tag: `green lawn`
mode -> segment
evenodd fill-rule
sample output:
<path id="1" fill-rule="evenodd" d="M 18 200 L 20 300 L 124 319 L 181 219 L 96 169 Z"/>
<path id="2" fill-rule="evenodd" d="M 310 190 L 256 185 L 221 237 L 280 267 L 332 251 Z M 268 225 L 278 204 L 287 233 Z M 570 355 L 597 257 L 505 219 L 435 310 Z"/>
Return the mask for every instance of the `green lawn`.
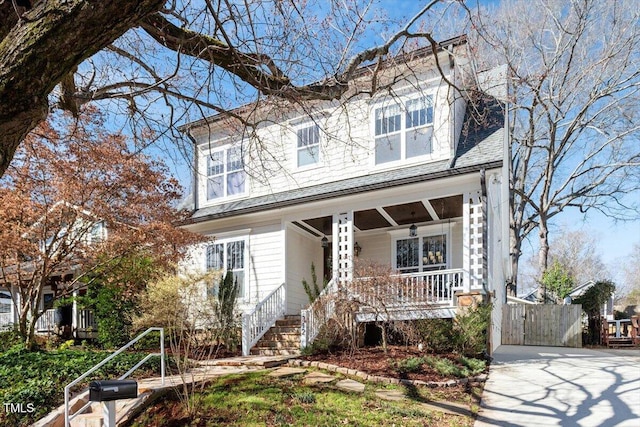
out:
<path id="1" fill-rule="evenodd" d="M 138 417 L 133 426 L 298 426 L 336 426 L 340 425 L 377 426 L 473 426 L 472 416 L 448 415 L 425 408 L 420 404 L 434 398 L 434 392 L 428 389 L 411 390 L 411 398 L 397 402 L 389 402 L 376 397 L 374 391 L 383 387 L 378 384 L 367 384 L 364 394 L 360 394 L 341 391 L 330 385 L 302 385 L 302 374 L 284 379 L 270 377 L 266 371 L 221 377 L 200 393 L 196 393 L 190 397 L 190 405 L 193 409 L 193 415 L 189 415 L 182 399 L 166 399 L 150 407 Z M 470 395 L 460 391 L 450 390 L 467 403 L 471 400 Z M 442 394 L 442 390 L 435 392 Z"/>

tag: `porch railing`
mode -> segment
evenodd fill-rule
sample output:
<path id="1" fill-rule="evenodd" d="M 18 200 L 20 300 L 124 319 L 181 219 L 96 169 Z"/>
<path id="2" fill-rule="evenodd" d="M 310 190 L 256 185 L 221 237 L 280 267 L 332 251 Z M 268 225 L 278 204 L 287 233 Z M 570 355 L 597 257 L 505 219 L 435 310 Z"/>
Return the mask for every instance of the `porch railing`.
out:
<path id="1" fill-rule="evenodd" d="M 76 323 L 78 331 L 97 331 L 97 325 L 94 314 L 92 310 L 85 309 L 83 310 L 78 310 L 77 315 Z"/>
<path id="2" fill-rule="evenodd" d="M 259 303 L 256 306 L 252 311 L 243 314 L 242 319 L 242 350 L 244 356 L 248 356 L 251 349 L 266 332 L 274 325 L 277 320 L 285 315 L 286 311 L 286 293 L 285 284 L 283 283 Z"/>
<path id="3" fill-rule="evenodd" d="M 420 306 L 438 305 L 453 306 L 453 299 L 455 290 L 462 289 L 462 280 L 463 274 L 461 269 L 451 269 L 435 271 L 410 273 L 384 278 L 362 278 L 354 280 L 349 286 L 349 293 L 352 298 L 358 300 L 362 305 L 378 308 L 383 305 L 387 309 L 399 309 Z"/>
<path id="4" fill-rule="evenodd" d="M 56 310 L 54 309 L 48 309 L 37 319 L 36 324 L 36 331 L 41 332 L 50 332 L 55 330 L 55 326 L 56 324 L 55 320 Z"/>
<path id="5" fill-rule="evenodd" d="M 9 328 L 14 322 L 13 314 L 10 312 L 6 313 L 0 313 L 0 331 L 4 328 Z"/>
<path id="6" fill-rule="evenodd" d="M 337 280 L 332 279 L 325 287 L 313 303 L 306 309 L 301 310 L 301 349 L 313 343 L 323 325 L 334 315 L 336 306 L 336 299 L 332 297 L 338 292 Z"/>

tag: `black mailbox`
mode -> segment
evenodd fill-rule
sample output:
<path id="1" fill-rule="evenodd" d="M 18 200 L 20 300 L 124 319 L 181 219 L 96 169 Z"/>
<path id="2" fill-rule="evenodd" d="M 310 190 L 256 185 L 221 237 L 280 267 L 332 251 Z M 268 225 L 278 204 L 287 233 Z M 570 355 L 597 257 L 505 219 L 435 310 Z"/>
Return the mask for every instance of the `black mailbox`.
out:
<path id="1" fill-rule="evenodd" d="M 97 381 L 92 381 L 89 386 L 90 392 L 90 401 L 110 401 L 122 399 L 137 398 L 137 381 L 133 380 L 101 380 Z"/>

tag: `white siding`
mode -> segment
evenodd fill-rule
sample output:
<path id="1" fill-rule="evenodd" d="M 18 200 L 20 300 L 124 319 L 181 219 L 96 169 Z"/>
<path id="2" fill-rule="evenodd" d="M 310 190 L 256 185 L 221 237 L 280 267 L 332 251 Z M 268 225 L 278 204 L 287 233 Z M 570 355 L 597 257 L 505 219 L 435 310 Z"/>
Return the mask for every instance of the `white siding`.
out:
<path id="1" fill-rule="evenodd" d="M 287 291 L 287 314 L 300 314 L 300 309 L 309 305 L 309 299 L 303 288 L 302 283 L 303 277 L 310 284 L 312 284 L 311 275 L 311 262 L 315 265 L 318 282 L 322 281 L 323 252 L 320 241 L 307 236 L 296 230 L 295 226 L 288 226 L 286 232 L 286 267 L 287 271 L 286 275 Z"/>
<path id="2" fill-rule="evenodd" d="M 242 150 L 245 155 L 245 168 L 248 173 L 247 191 L 242 197 L 254 197 L 351 178 L 390 169 L 450 158 L 454 145 L 454 132 L 459 131 L 464 113 L 464 102 L 454 99 L 453 91 L 434 70 L 418 75 L 419 83 L 404 80 L 404 87 L 397 88 L 394 96 L 356 99 L 343 106 L 327 106 L 311 118 L 305 115 L 288 119 L 284 117 L 281 122 L 260 127 L 255 132 L 255 136 L 243 138 L 241 132 L 234 138 L 220 138 L 220 134 L 194 133 L 199 140 L 198 169 L 198 195 L 199 207 L 226 202 L 224 198 L 210 201 L 206 199 L 206 178 L 207 158 L 211 149 L 227 145 L 242 145 Z M 417 95 L 432 95 L 434 104 L 433 119 L 433 153 L 427 156 L 375 165 L 374 110 L 381 105 L 397 102 L 407 96 L 412 97 Z M 320 159 L 317 166 L 297 167 L 296 130 L 301 124 L 314 122 L 320 126 Z M 268 153 L 264 152 L 267 143 Z M 456 123 L 451 122 L 455 116 Z"/>
<path id="3" fill-rule="evenodd" d="M 452 247 L 451 254 L 451 268 L 463 268 L 463 251 L 462 247 L 463 237 L 463 231 L 462 220 L 460 217 L 456 222 L 451 228 L 451 243 Z"/>
<path id="4" fill-rule="evenodd" d="M 373 234 L 369 233 L 362 235 L 356 235 L 354 240 L 358 242 L 362 249 L 359 260 L 366 261 L 372 261 L 378 264 L 383 265 L 391 266 L 391 237 L 387 232 Z"/>
<path id="5" fill-rule="evenodd" d="M 277 223 L 264 225 L 252 228 L 249 240 L 249 293 L 250 301 L 254 303 L 261 300 L 269 293 L 275 289 L 283 283 L 284 257 L 284 250 L 281 226 L 280 222 Z"/>

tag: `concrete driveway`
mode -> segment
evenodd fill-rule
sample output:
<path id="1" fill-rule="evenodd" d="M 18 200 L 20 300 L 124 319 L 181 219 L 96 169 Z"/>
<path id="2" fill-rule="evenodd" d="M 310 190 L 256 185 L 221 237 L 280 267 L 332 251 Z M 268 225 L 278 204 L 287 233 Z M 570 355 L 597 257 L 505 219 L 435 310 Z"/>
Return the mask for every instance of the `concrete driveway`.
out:
<path id="1" fill-rule="evenodd" d="M 494 358 L 482 397 L 481 409 L 474 427 L 497 426 L 529 427 L 540 426 L 569 426 L 598 427 L 619 426 L 640 427 L 640 350 L 593 350 L 555 347 L 501 346 L 494 354 Z"/>

